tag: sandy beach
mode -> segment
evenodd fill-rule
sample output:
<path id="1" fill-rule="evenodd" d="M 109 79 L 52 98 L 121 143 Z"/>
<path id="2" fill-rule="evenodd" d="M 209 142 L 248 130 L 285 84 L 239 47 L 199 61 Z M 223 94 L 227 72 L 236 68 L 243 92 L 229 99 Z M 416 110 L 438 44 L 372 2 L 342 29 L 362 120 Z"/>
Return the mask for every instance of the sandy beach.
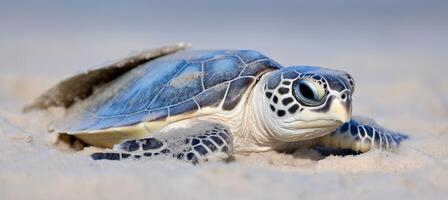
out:
<path id="1" fill-rule="evenodd" d="M 169 4 L 155 7 L 152 14 L 140 14 L 147 4 L 96 6 L 86 8 L 84 17 L 79 15 L 86 5 L 56 3 L 49 5 L 28 5 L 17 3 L 6 3 L 0 10 L 0 22 L 10 29 L 10 33 L 0 33 L 0 138 L 0 199 L 446 199 L 448 192 L 448 70 L 448 42 L 446 38 L 448 30 L 443 24 L 447 16 L 443 11 L 446 5 L 436 1 L 425 5 L 413 0 L 402 10 L 399 3 L 382 3 L 366 6 L 352 2 L 346 7 L 338 5 L 296 4 L 288 1 L 280 6 L 259 5 L 253 10 L 266 11 L 270 8 L 277 12 L 294 8 L 300 12 L 289 16 L 256 11 L 246 12 L 253 4 L 242 4 L 240 9 L 222 5 L 210 6 L 211 10 L 223 7 L 217 14 L 202 10 L 198 15 L 190 15 L 179 6 L 174 9 L 183 19 L 164 15 L 165 21 L 155 20 L 159 9 L 169 9 Z M 402 143 L 398 152 L 374 151 L 358 155 L 340 156 L 324 156 L 313 150 L 301 149 L 291 154 L 271 152 L 236 155 L 233 162 L 211 162 L 196 166 L 174 160 L 154 160 L 94 161 L 85 153 L 57 149 L 53 144 L 56 135 L 48 131 L 52 121 L 63 117 L 65 110 L 61 108 L 23 113 L 22 108 L 59 81 L 84 70 L 94 68 L 126 56 L 132 52 L 172 43 L 179 41 L 193 42 L 193 49 L 256 49 L 284 65 L 314 65 L 346 70 L 354 76 L 356 83 L 353 106 L 355 115 L 369 116 L 385 127 L 410 135 L 410 139 Z M 328 15 L 313 14 L 304 20 L 299 19 L 309 14 L 308 9 L 316 9 Z M 263 22 L 275 28 L 260 27 L 259 17 L 264 17 L 259 13 L 268 13 Z M 235 16 L 224 17 L 225 11 L 235 11 Z M 382 16 L 375 16 L 371 8 L 379 9 Z M 243 29 L 248 24 L 254 25 L 253 29 Z M 219 24 L 209 23 L 215 20 L 224 20 Z M 200 16 L 211 16 L 200 22 Z M 235 25 L 234 18 L 243 19 Z M 209 32 L 197 31 L 208 27 Z M 148 24 L 146 28 L 139 28 L 142 24 Z M 183 33 L 172 31 L 184 29 Z M 121 15 L 111 15 L 112 11 Z"/>

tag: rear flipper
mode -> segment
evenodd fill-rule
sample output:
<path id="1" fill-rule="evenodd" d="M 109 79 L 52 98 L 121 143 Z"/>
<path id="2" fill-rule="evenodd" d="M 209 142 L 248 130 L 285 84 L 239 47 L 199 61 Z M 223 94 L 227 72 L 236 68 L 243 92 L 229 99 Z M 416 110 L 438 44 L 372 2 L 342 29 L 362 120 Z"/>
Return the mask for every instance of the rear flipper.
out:
<path id="1" fill-rule="evenodd" d="M 178 159 L 194 163 L 195 164 L 202 161 L 206 161 L 210 159 L 226 159 L 233 151 L 232 137 L 228 129 L 219 124 L 213 124 L 205 122 L 200 123 L 196 123 L 194 127 L 185 129 L 186 128 L 178 128 L 166 132 L 153 134 L 153 137 L 144 138 L 144 139 L 129 140 L 115 146 L 113 152 L 101 152 L 92 154 L 91 157 L 95 160 L 100 160 L 104 159 L 109 160 L 120 160 L 129 158 L 156 157 L 174 157 Z"/>
<path id="2" fill-rule="evenodd" d="M 350 149 L 356 152 L 366 152 L 372 149 L 380 149 L 393 150 L 397 148 L 402 140 L 409 138 L 406 135 L 385 129 L 377 124 L 372 120 L 368 120 L 359 118 L 355 118 L 345 123 L 332 133 L 321 138 L 320 139 L 319 144 L 320 144 L 326 147 L 341 149 Z"/>

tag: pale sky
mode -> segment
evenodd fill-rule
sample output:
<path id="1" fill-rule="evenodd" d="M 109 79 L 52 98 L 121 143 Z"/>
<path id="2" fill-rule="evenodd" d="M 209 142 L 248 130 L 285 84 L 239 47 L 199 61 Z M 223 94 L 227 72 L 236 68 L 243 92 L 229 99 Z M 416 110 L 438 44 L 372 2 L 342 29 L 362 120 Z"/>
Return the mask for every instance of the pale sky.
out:
<path id="1" fill-rule="evenodd" d="M 208 1 L 105 1 L 72 0 L 74 1 L 0 1 L 0 72 L 18 74 L 49 74 L 67 75 L 123 57 L 133 51 L 183 41 L 192 43 L 195 49 L 219 49 L 223 48 L 246 49 L 256 49 L 284 65 L 313 65 L 331 67 L 340 67 L 351 70 L 362 69 L 368 72 L 380 69 L 391 69 L 393 74 L 404 69 L 421 70 L 437 70 L 446 68 L 448 51 L 448 5 L 447 1 L 416 1 L 410 0 L 384 1 L 314 1 L 310 2 L 292 1 L 244 1 L 235 0 L 212 3 Z"/>

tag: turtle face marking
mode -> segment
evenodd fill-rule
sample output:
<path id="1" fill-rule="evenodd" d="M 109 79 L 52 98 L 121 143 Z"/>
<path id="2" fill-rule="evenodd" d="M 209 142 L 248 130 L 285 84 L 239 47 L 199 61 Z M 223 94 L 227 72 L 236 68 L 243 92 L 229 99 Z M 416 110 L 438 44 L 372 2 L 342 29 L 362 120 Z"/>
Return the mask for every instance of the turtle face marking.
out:
<path id="1" fill-rule="evenodd" d="M 329 93 L 327 81 L 324 77 L 318 74 L 302 74 L 295 71 L 289 71 L 282 74 L 277 74 L 272 77 L 268 83 L 267 87 L 265 89 L 265 97 L 270 99 L 270 109 L 278 115 L 276 116 L 283 117 L 289 115 L 294 115 L 302 111 L 307 108 L 317 106 L 324 103 L 325 98 Z"/>
<path id="2" fill-rule="evenodd" d="M 297 102 L 292 94 L 292 86 L 293 82 L 290 80 L 284 80 L 282 81 L 278 81 L 277 85 L 273 86 L 269 87 L 269 84 L 268 86 L 264 92 L 265 93 L 265 97 L 269 99 L 270 105 L 269 104 L 270 110 L 274 113 L 279 117 L 283 117 L 287 115 L 294 114 L 299 111 L 300 106 L 298 102 Z M 278 80 L 282 80 L 284 78 L 282 78 Z M 272 89 L 268 89 L 271 88 L 272 87 Z"/>
<path id="3" fill-rule="evenodd" d="M 340 71 L 314 67 L 288 67 L 273 73 L 266 83 L 263 90 L 265 101 L 268 105 L 266 107 L 272 117 L 276 121 L 275 125 L 289 133 L 302 133 L 311 131 L 315 133 L 320 132 L 315 129 L 327 129 L 330 127 L 334 130 L 341 124 L 349 120 L 351 115 L 351 97 L 354 90 L 354 80 L 348 73 Z M 312 134 L 305 137 L 311 138 L 316 137 L 321 135 L 312 136 Z"/>

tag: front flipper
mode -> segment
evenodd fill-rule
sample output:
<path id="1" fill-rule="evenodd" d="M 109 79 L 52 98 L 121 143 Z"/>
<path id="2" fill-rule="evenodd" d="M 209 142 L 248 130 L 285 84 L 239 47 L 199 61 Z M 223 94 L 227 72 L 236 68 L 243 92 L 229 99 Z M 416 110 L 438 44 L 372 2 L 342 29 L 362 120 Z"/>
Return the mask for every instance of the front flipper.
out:
<path id="1" fill-rule="evenodd" d="M 226 159 L 233 151 L 233 140 L 229 130 L 222 125 L 205 122 L 199 122 L 201 123 L 196 123 L 190 128 L 177 128 L 164 132 L 155 133 L 152 137 L 141 139 L 129 140 L 114 146 L 113 152 L 101 152 L 92 154 L 91 157 L 95 160 L 100 160 L 104 159 L 109 160 L 118 160 L 130 158 L 153 157 L 159 157 L 163 156 L 168 157 L 174 157 L 178 159 L 188 161 L 195 164 L 202 161 L 206 161 L 210 159 Z"/>
<path id="2" fill-rule="evenodd" d="M 326 147 L 341 149 L 350 149 L 356 152 L 366 152 L 372 149 L 383 149 L 392 150 L 396 149 L 399 145 L 401 141 L 408 138 L 406 135 L 385 129 L 377 124 L 373 120 L 369 120 L 360 118 L 356 118 L 345 123 L 332 133 L 321 138 L 319 142 L 322 145 Z"/>

